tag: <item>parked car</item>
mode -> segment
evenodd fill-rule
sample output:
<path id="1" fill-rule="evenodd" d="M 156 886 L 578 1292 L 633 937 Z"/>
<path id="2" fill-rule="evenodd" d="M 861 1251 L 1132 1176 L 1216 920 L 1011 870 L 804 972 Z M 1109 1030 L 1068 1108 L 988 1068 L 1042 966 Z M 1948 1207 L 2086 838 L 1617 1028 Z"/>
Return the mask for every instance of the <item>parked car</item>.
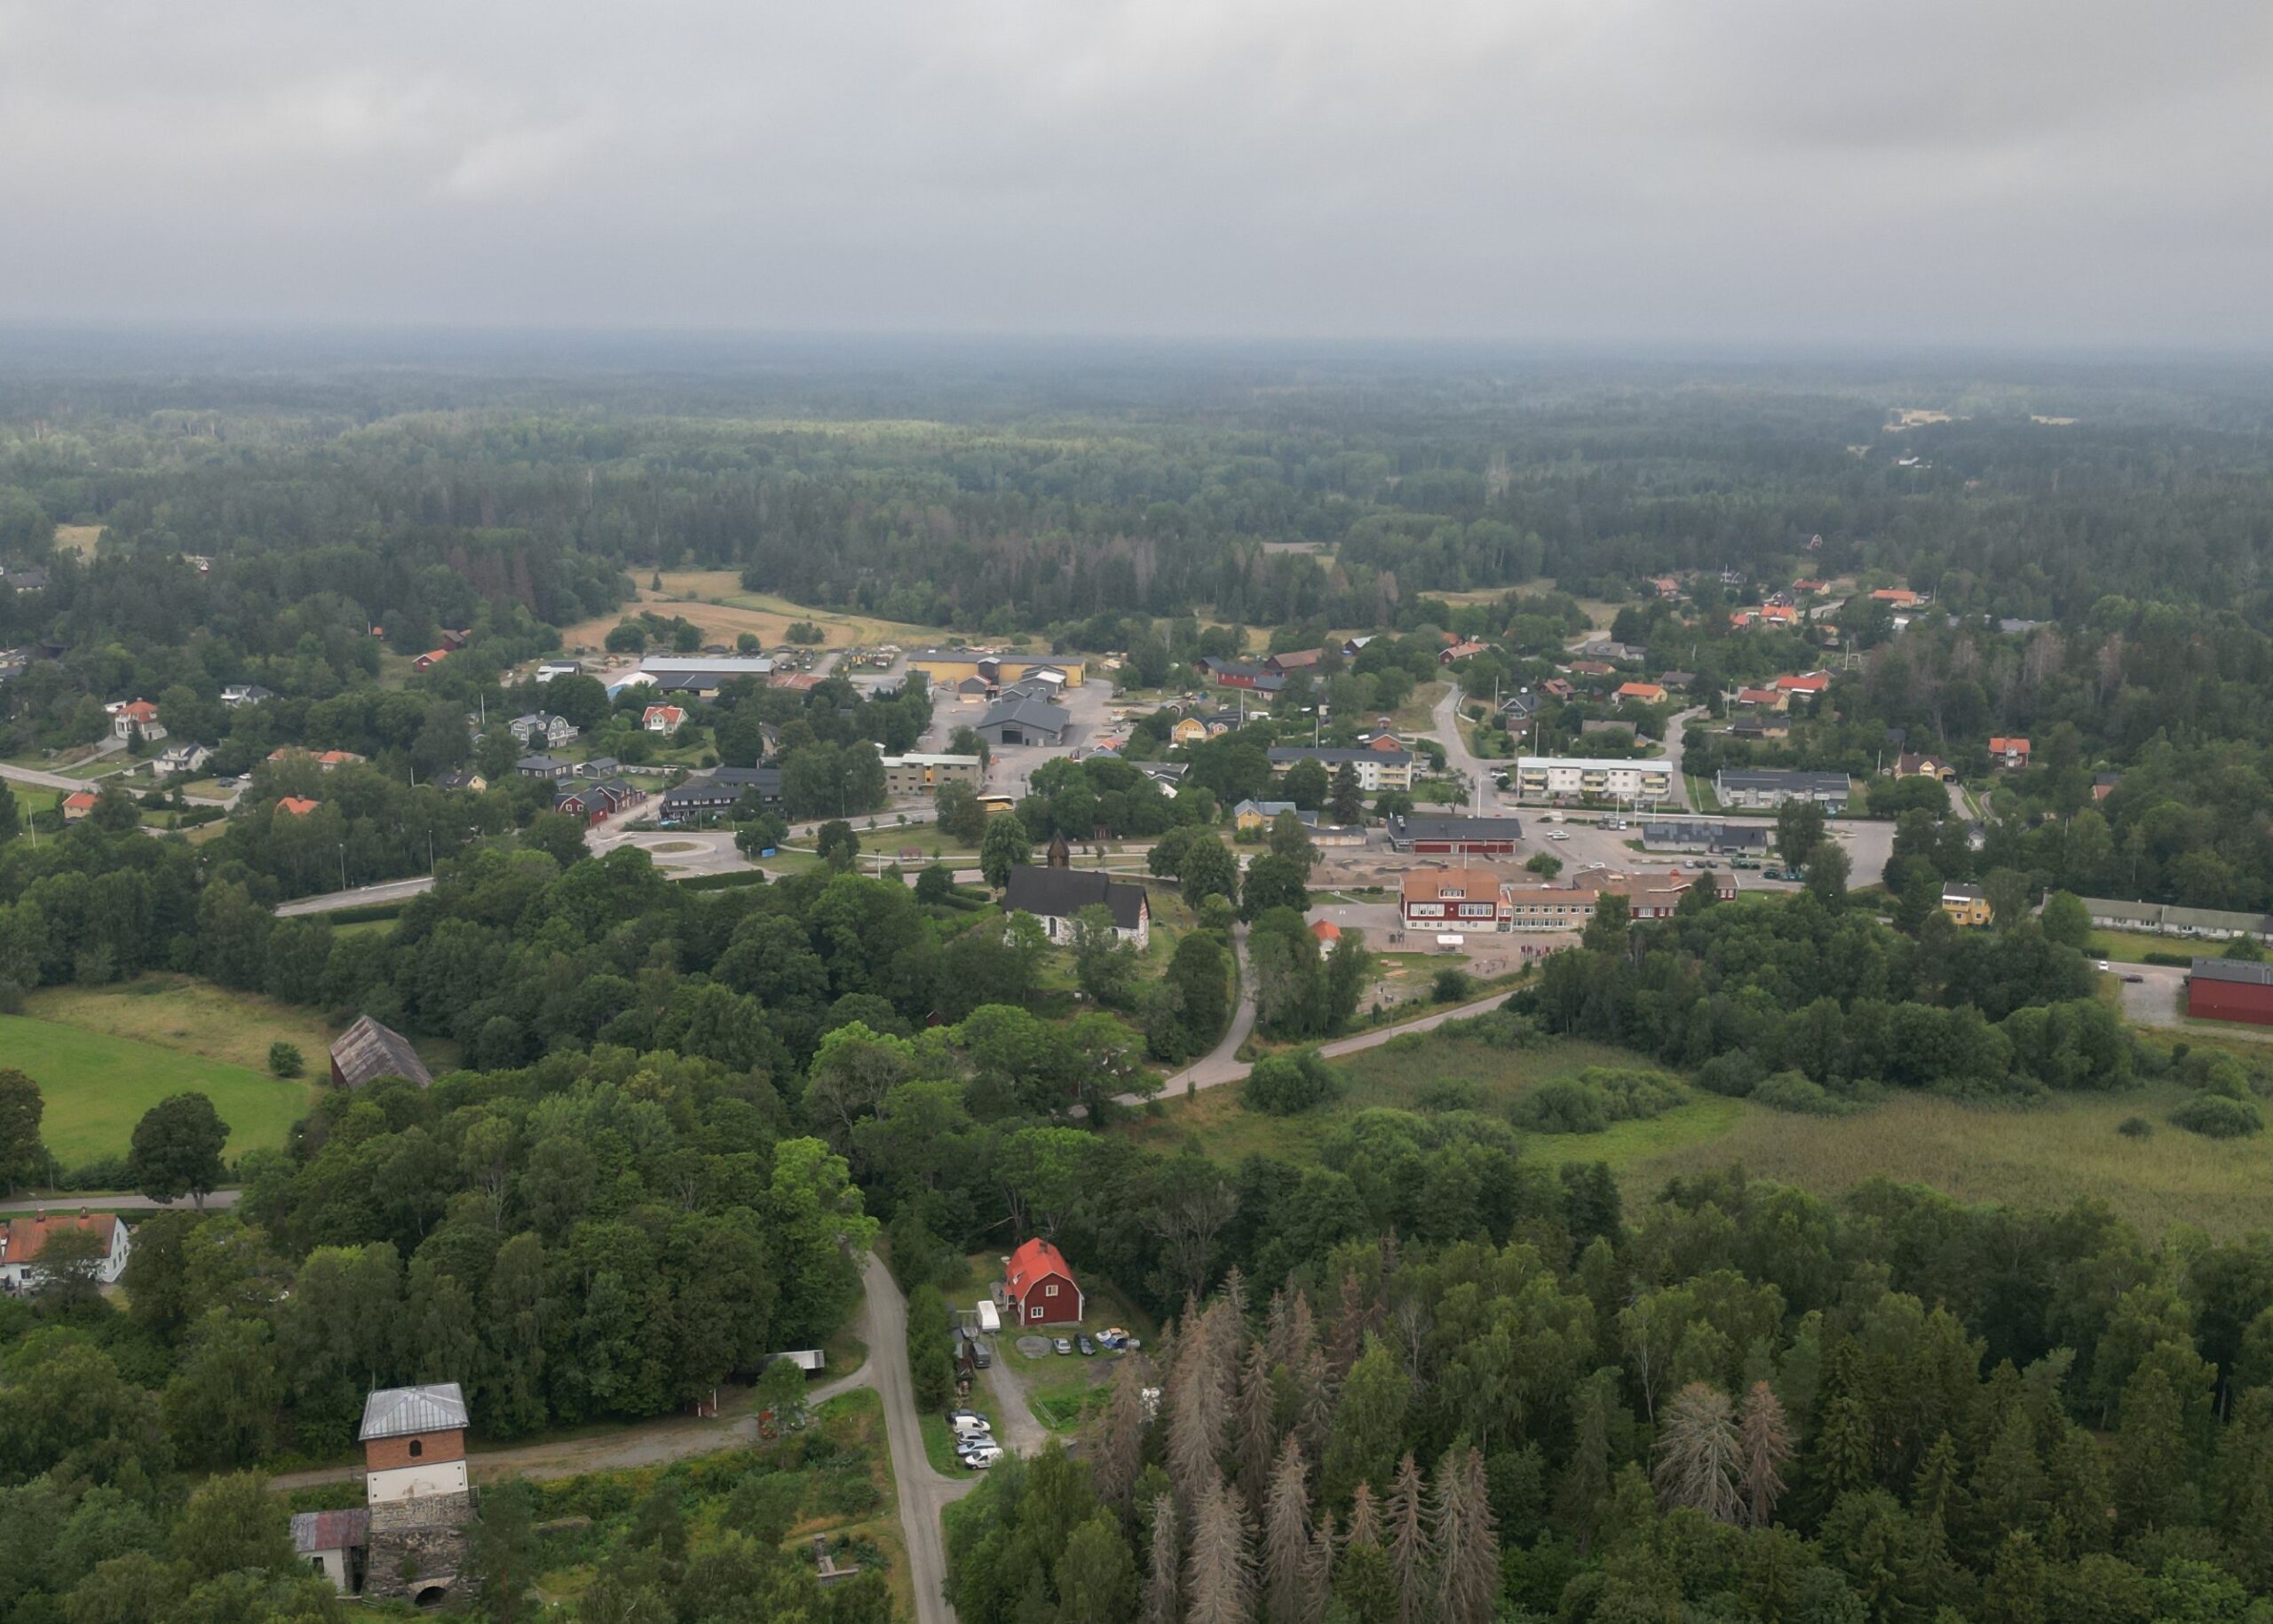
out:
<path id="1" fill-rule="evenodd" d="M 2135 973 L 2126 973 L 2121 977 L 2121 980 L 2126 983 L 2142 984 L 2145 979 L 2142 974 Z"/>
<path id="2" fill-rule="evenodd" d="M 1559 830 L 1550 830 L 1546 836 L 1548 840 L 1559 842 L 1568 840 L 1568 836 L 1565 832 Z"/>
<path id="3" fill-rule="evenodd" d="M 978 1368 L 990 1368 L 992 1362 L 992 1351 L 990 1344 L 983 1340 L 975 1339 L 971 1344 L 974 1362 Z"/>
<path id="4" fill-rule="evenodd" d="M 1072 1342 L 1067 1337 L 1060 1336 L 1052 1339 L 1052 1346 L 1055 1352 L 1059 1355 L 1071 1355 L 1073 1351 Z"/>
<path id="5" fill-rule="evenodd" d="M 983 1449 L 993 1449 L 998 1446 L 991 1432 L 987 1432 L 958 1438 L 954 1441 L 954 1450 L 958 1459 L 966 1459 L 972 1454 Z"/>
<path id="6" fill-rule="evenodd" d="M 983 1415 L 974 1411 L 957 1410 L 949 1412 L 947 1418 L 951 1430 L 959 1435 L 967 1436 L 991 1431 L 991 1422 Z"/>
<path id="7" fill-rule="evenodd" d="M 1088 1333 L 1081 1333 L 1076 1336 L 1075 1341 L 1079 1352 L 1084 1357 L 1094 1357 L 1097 1352 L 1098 1345 Z"/>
<path id="8" fill-rule="evenodd" d="M 976 1449 L 962 1456 L 963 1464 L 970 1470 L 985 1470 L 1002 1459 L 1005 1452 L 999 1446 L 989 1446 L 984 1448 Z"/>

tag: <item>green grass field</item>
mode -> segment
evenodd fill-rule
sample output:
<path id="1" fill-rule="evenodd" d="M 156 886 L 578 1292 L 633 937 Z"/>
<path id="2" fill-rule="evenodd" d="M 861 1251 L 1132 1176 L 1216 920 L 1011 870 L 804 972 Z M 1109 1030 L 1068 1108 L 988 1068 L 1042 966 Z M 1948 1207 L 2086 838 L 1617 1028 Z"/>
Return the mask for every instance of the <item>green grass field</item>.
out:
<path id="1" fill-rule="evenodd" d="M 1616 1174 L 1630 1204 L 1651 1200 L 1669 1178 L 1741 1164 L 1752 1174 L 1835 1198 L 1874 1176 L 1933 1186 L 1962 1201 L 2040 1208 L 2063 1207 L 2088 1192 L 2153 1236 L 2182 1223 L 2222 1238 L 2273 1229 L 2273 1136 L 2216 1142 L 2170 1127 L 2166 1119 L 2184 1091 L 2158 1086 L 2111 1096 L 2063 1096 L 2024 1108 L 1973 1105 L 1922 1094 L 1897 1093 L 1868 1113 L 1838 1119 L 1800 1116 L 1705 1093 L 1654 1120 L 1621 1122 L 1597 1135 L 1525 1135 L 1525 1157 L 1545 1165 L 1604 1161 Z M 1337 1061 L 1348 1089 L 1333 1109 L 1287 1119 L 1244 1110 L 1236 1085 L 1164 1100 L 1161 1115 L 1134 1117 L 1123 1132 L 1169 1153 L 1191 1145 L 1225 1167 L 1252 1152 L 1306 1161 L 1349 1112 L 1376 1105 L 1422 1110 L 1461 1102 L 1496 1117 L 1538 1083 L 1591 1066 L 1642 1066 L 1640 1058 L 1588 1043 L 1560 1043 L 1509 1051 L 1438 1034 L 1399 1041 Z M 2153 1126 L 2147 1137 L 2124 1137 L 2118 1126 L 2135 1115 Z"/>
<path id="2" fill-rule="evenodd" d="M 67 1167 L 101 1156 L 125 1153 L 135 1125 L 144 1113 L 170 1095 L 192 1091 L 205 1093 L 231 1129 L 227 1150 L 232 1156 L 257 1147 L 281 1147 L 292 1123 L 306 1113 L 314 1091 L 307 1082 L 273 1080 L 257 1070 L 141 1042 L 28 1017 L 0 1017 L 0 1050 L 9 1066 L 28 1073 L 40 1087 L 46 1105 L 41 1136 L 58 1161 Z"/>

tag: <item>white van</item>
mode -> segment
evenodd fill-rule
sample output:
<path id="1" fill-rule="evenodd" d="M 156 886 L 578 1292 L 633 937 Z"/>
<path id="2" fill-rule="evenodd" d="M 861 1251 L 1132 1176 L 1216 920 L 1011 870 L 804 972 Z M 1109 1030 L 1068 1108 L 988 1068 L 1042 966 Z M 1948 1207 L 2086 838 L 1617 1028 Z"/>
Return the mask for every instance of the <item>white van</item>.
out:
<path id="1" fill-rule="evenodd" d="M 959 1437 L 973 1437 L 991 1433 L 991 1423 L 983 1416 L 974 1412 L 960 1411 L 950 1414 L 949 1420 L 951 1430 Z"/>
<path id="2" fill-rule="evenodd" d="M 970 1451 L 963 1456 L 963 1463 L 969 1470 L 986 1470 L 1002 1459 L 1005 1452 L 999 1446 L 992 1446 Z"/>
<path id="3" fill-rule="evenodd" d="M 980 1332 L 987 1334 L 998 1334 L 1001 1329 L 1000 1315 L 996 1304 L 990 1299 L 980 1299 L 976 1305 L 976 1318 L 978 1328 Z"/>

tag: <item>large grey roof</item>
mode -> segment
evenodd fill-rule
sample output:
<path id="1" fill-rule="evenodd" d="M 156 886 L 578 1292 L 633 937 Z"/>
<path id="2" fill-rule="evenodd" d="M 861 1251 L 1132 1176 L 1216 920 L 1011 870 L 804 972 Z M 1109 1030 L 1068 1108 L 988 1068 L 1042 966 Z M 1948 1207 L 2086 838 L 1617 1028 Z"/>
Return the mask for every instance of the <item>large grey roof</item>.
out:
<path id="1" fill-rule="evenodd" d="M 464 1429 L 468 1423 L 468 1413 L 459 1383 L 447 1383 L 375 1390 L 368 1396 L 359 1438 L 363 1441 L 426 1432 Z"/>
<path id="2" fill-rule="evenodd" d="M 1846 773 L 1786 769 L 1750 769 L 1722 768 L 1718 775 L 1721 781 L 1730 786 L 1743 788 L 1804 788 L 1811 790 L 1831 788 L 1843 792 L 1849 789 L 1851 781 Z"/>
<path id="3" fill-rule="evenodd" d="M 384 1077 L 400 1077 L 424 1087 L 432 1084 L 432 1077 L 406 1037 L 364 1014 L 330 1047 L 330 1055 L 345 1086 L 352 1089 Z"/>
<path id="4" fill-rule="evenodd" d="M 1098 871 L 1019 865 L 1010 868 L 1002 902 L 1006 912 L 1024 911 L 1039 916 L 1070 917 L 1084 907 L 1102 904 L 1111 912 L 1117 929 L 1134 931 L 1145 912 L 1146 892 L 1143 885 L 1113 881 Z"/>
<path id="5" fill-rule="evenodd" d="M 2086 897 L 2081 899 L 2092 917 L 2123 920 L 2152 930 L 2173 931 L 2199 931 L 2273 935 L 2273 915 L 2144 902 Z"/>
<path id="6" fill-rule="evenodd" d="M 2190 971 L 2191 977 L 2228 982 L 2273 986 L 2273 963 L 2198 957 L 2194 959 Z"/>
<path id="7" fill-rule="evenodd" d="M 1070 723 L 1070 714 L 1066 709 L 1034 697 L 1022 695 L 1001 700 L 988 709 L 977 725 L 981 728 L 1003 723 L 1008 723 L 1054 732 L 1063 732 Z"/>

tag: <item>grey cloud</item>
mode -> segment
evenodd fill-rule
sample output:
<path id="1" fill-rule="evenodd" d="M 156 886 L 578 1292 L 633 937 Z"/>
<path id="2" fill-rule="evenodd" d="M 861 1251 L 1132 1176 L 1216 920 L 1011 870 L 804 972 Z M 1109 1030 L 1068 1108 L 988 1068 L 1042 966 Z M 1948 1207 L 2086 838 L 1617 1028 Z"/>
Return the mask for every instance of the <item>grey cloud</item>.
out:
<path id="1" fill-rule="evenodd" d="M 200 318 L 828 329 L 1747 340 L 2264 345 L 2273 335 L 2263 285 L 2273 228 L 2273 11 L 2261 1 L 1921 0 L 1897 9 L 1809 0 L 668 0 L 638 6 L 400 0 L 383 7 L 0 1 L 1 315 L 33 320 Z"/>

